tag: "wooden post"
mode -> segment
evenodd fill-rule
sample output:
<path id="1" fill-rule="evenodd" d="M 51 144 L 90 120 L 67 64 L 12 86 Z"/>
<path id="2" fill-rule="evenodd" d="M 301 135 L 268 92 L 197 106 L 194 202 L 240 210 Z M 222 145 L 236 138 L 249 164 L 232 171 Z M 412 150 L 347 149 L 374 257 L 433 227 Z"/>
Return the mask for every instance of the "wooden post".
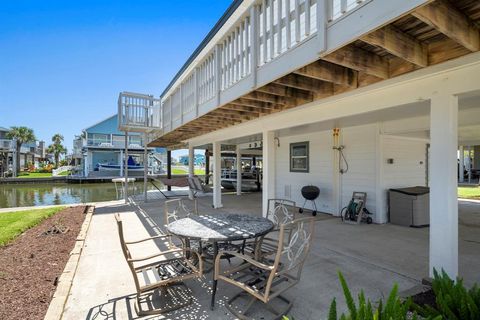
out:
<path id="1" fill-rule="evenodd" d="M 208 149 L 206 149 L 205 152 L 205 184 L 209 185 L 209 178 L 210 160 L 210 154 Z"/>
<path id="2" fill-rule="evenodd" d="M 464 146 L 459 146 L 459 182 L 463 183 L 464 181 L 465 160 L 464 153 Z"/>
<path id="3" fill-rule="evenodd" d="M 172 178 L 172 159 L 171 150 L 167 150 L 167 178 L 170 179 Z M 168 192 L 169 191 L 171 191 L 171 187 L 169 184 L 167 187 Z"/>
<path id="4" fill-rule="evenodd" d="M 144 141 L 143 145 L 144 149 L 144 200 L 146 203 L 148 199 L 147 192 L 148 172 L 148 154 L 147 141 L 148 135 L 145 131 L 144 137 Z"/>
<path id="5" fill-rule="evenodd" d="M 236 173 L 237 187 L 236 194 L 240 196 L 241 194 L 242 196 L 242 164 L 241 157 L 242 159 L 240 147 L 238 144 L 236 147 L 236 167 L 237 175 Z"/>
<path id="6" fill-rule="evenodd" d="M 128 131 L 126 131 L 125 134 L 125 158 L 124 163 L 123 165 L 125 166 L 124 170 L 125 174 L 124 189 L 124 195 L 125 203 L 128 203 L 128 155 Z"/>

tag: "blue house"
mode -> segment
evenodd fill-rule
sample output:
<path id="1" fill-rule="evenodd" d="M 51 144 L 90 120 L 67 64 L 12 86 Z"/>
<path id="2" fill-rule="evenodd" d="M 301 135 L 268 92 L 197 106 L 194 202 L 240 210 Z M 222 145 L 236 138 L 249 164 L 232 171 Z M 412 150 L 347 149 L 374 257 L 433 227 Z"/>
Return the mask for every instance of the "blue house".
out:
<path id="1" fill-rule="evenodd" d="M 82 158 L 83 171 L 85 176 L 118 176 L 123 175 L 123 168 L 115 169 L 110 169 L 106 172 L 102 172 L 102 165 L 120 166 L 124 161 L 125 141 L 125 133 L 118 130 L 118 118 L 116 114 L 91 126 L 83 130 L 82 135 L 75 137 L 73 154 Z M 129 163 L 134 163 L 144 167 L 144 151 L 145 143 L 142 134 L 130 132 L 128 136 L 128 141 Z M 162 148 L 148 148 L 148 165 L 150 173 L 159 173 L 163 171 L 162 167 L 166 162 L 166 149 Z M 132 171 L 128 175 L 135 175 L 136 173 Z M 143 170 L 138 170 L 139 174 L 143 174 Z"/>
<path id="2" fill-rule="evenodd" d="M 201 154 L 195 154 L 194 157 L 194 165 L 197 166 L 204 166 L 205 164 L 205 155 Z M 189 159 L 188 155 L 183 155 L 179 157 L 179 163 L 183 165 L 188 165 L 189 163 Z"/>

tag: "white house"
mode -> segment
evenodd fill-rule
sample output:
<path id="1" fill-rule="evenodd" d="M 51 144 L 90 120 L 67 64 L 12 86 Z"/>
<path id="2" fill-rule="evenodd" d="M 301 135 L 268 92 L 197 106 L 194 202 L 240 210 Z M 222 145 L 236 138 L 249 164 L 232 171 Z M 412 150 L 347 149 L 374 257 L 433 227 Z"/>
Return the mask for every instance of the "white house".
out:
<path id="1" fill-rule="evenodd" d="M 354 191 L 368 192 L 367 208 L 374 214 L 375 223 L 388 223 L 387 192 L 388 188 L 421 185 L 430 187 L 430 270 L 444 268 L 452 277 L 458 274 L 457 147 L 480 144 L 480 2 L 465 0 L 452 1 L 442 0 L 236 0 L 164 91 L 159 100 L 149 96 L 124 97 L 119 100 L 119 127 L 123 130 L 147 132 L 150 146 L 173 148 L 188 145 L 192 157 L 194 148 L 213 149 L 213 206 L 222 207 L 220 180 L 220 152 L 223 145 L 244 145 L 249 142 L 261 142 L 263 152 L 263 211 L 269 198 L 289 198 L 301 202 L 300 188 L 308 183 L 320 187 L 319 209 L 337 216 Z"/>

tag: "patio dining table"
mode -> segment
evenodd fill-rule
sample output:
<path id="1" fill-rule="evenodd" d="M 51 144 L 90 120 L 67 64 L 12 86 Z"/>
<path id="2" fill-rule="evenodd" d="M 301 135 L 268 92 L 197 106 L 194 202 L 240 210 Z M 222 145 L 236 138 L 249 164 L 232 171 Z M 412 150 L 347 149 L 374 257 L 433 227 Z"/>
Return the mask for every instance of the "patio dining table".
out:
<path id="1" fill-rule="evenodd" d="M 243 240 L 262 237 L 272 230 L 274 226 L 273 222 L 265 218 L 242 214 L 231 214 L 220 213 L 216 214 L 194 215 L 187 218 L 180 219 L 169 224 L 167 228 L 169 232 L 187 240 L 199 240 L 213 244 L 213 256 L 214 262 L 218 252 L 218 243 L 222 242 Z M 215 271 L 212 274 L 212 287 L 211 308 L 214 308 L 217 286 L 217 282 L 214 278 Z"/>

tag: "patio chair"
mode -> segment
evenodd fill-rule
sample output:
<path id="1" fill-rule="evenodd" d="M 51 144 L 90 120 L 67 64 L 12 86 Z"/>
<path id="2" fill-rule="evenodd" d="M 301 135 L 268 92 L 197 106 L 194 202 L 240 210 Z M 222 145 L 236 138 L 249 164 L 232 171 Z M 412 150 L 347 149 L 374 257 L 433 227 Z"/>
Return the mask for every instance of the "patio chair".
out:
<path id="1" fill-rule="evenodd" d="M 278 239 L 272 237 L 279 233 L 278 232 L 281 224 L 285 224 L 295 220 L 296 202 L 291 200 L 283 199 L 269 199 L 267 205 L 267 218 L 271 220 L 274 224 L 274 229 L 270 232 L 268 236 L 264 238 L 260 245 L 258 245 L 256 240 L 247 242 L 245 245 L 245 249 L 255 255 L 257 258 L 262 257 L 271 256 L 277 252 Z"/>
<path id="2" fill-rule="evenodd" d="M 194 177 L 188 177 L 188 184 L 194 198 L 196 198 L 198 194 L 207 195 L 212 193 L 212 189 L 207 185 L 197 176 L 192 176 Z"/>
<path id="3" fill-rule="evenodd" d="M 280 225 L 277 249 L 273 263 L 269 264 L 246 255 L 234 252 L 220 252 L 215 262 L 215 280 L 222 280 L 243 290 L 230 298 L 226 304 L 227 309 L 236 317 L 240 319 L 251 319 L 246 316 L 255 302 L 262 302 L 269 311 L 274 314 L 275 319 L 279 319 L 291 309 L 293 303 L 281 294 L 296 285 L 300 280 L 303 267 L 313 239 L 314 227 L 314 218 L 302 218 Z M 241 263 L 227 270 L 220 270 L 220 259 L 223 254 L 228 254 L 240 259 Z M 245 297 L 248 301 L 244 310 L 240 310 L 239 306 L 234 306 L 234 302 Z M 275 299 L 283 302 L 285 306 L 282 310 L 275 309 L 272 303 Z"/>
<path id="4" fill-rule="evenodd" d="M 165 201 L 164 218 L 164 222 L 165 226 L 167 226 L 174 221 L 185 218 L 189 217 L 192 215 L 198 215 L 198 206 L 197 199 L 190 200 L 177 198 L 178 199 L 174 199 Z M 199 241 L 195 241 L 190 243 L 190 245 L 194 250 L 198 251 L 200 245 Z M 187 246 L 182 239 L 182 246 Z M 188 201 L 193 203 L 191 205 L 187 205 Z M 179 244 L 169 243 L 174 246 Z"/>
<path id="5" fill-rule="evenodd" d="M 188 279 L 201 278 L 203 270 L 203 264 L 197 253 L 184 248 L 172 248 L 162 251 L 160 250 L 150 255 L 141 257 L 133 257 L 131 253 L 132 246 L 148 241 L 161 240 L 170 242 L 171 235 L 161 235 L 130 242 L 125 241 L 122 221 L 119 213 L 115 214 L 121 246 L 124 255 L 133 277 L 137 293 L 136 292 L 135 310 L 138 316 L 151 315 L 172 311 L 189 305 L 192 301 L 191 292 L 183 282 Z M 199 263 L 197 267 L 187 256 L 187 251 L 190 256 L 197 256 Z M 161 305 L 155 304 L 152 297 L 160 297 Z M 146 304 L 149 308 L 148 310 L 142 310 L 142 304 Z M 152 299 L 145 297 L 149 292 Z"/>

